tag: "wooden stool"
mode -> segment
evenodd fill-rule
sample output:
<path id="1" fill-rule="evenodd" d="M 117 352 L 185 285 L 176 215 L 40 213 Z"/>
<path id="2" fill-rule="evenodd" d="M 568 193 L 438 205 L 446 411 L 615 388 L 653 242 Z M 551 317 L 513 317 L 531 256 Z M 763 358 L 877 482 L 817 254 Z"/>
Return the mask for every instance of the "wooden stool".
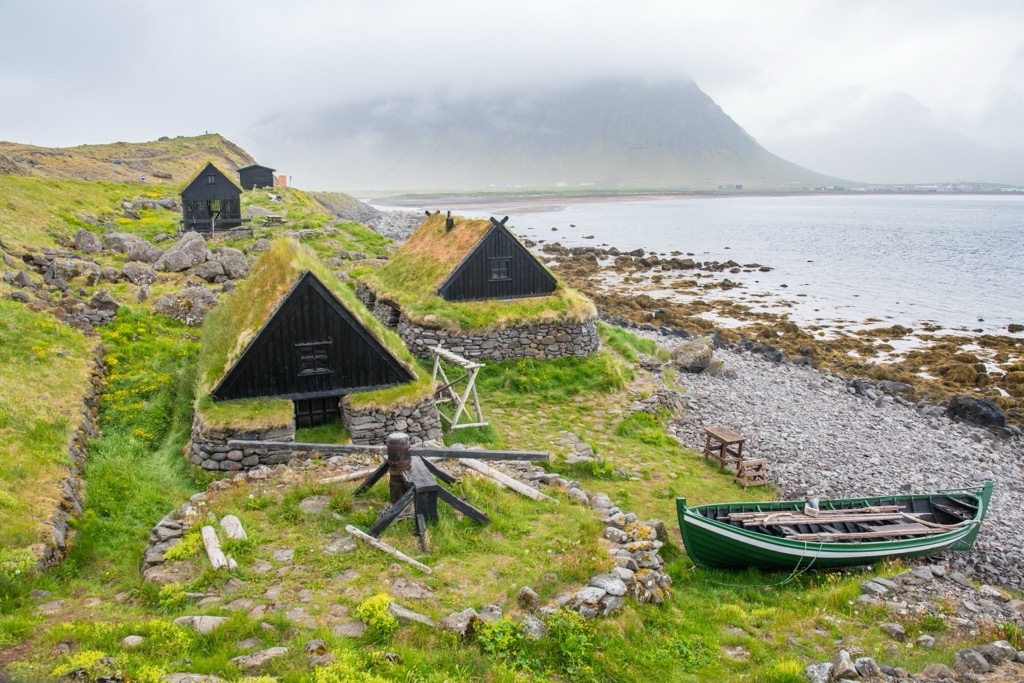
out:
<path id="1" fill-rule="evenodd" d="M 734 481 L 742 485 L 744 489 L 750 486 L 767 486 L 768 482 L 767 477 L 766 464 L 766 460 L 762 459 L 757 459 L 753 460 L 748 460 L 737 463 L 737 471 Z"/>
<path id="2" fill-rule="evenodd" d="M 705 458 L 712 457 L 719 461 L 719 466 L 723 468 L 729 465 L 742 463 L 742 449 L 746 438 L 730 428 L 719 425 L 706 428 L 706 439 L 704 453 Z"/>

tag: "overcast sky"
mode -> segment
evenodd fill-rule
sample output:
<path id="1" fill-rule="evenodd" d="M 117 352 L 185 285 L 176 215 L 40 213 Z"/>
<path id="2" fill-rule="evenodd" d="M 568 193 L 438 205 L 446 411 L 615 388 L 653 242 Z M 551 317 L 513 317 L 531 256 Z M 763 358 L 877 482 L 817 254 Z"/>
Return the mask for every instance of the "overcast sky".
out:
<path id="1" fill-rule="evenodd" d="M 498 90 L 523 84 L 555 84 L 598 75 L 689 75 L 735 120 L 761 142 L 840 129 L 859 113 L 895 94 L 907 94 L 925 107 L 932 121 L 996 147 L 1024 149 L 1024 2 L 853 0 L 732 1 L 480 0 L 429 2 L 410 0 L 91 0 L 0 0 L 3 29 L 0 49 L 0 138 L 52 147 L 218 131 L 230 137 L 274 111 L 396 92 Z"/>

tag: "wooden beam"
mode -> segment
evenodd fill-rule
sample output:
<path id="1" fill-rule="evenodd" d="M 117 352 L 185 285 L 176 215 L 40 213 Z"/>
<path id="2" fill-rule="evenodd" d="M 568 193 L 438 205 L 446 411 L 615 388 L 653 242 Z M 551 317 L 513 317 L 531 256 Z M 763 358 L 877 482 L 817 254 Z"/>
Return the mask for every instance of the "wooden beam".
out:
<path id="1" fill-rule="evenodd" d="M 321 483 L 330 483 L 351 481 L 364 478 L 374 474 L 380 467 L 377 468 L 367 469 L 326 478 L 318 480 Z"/>
<path id="2" fill-rule="evenodd" d="M 350 454 L 387 455 L 386 446 L 374 445 L 332 444 L 323 444 L 296 442 L 230 440 L 227 445 L 230 449 L 265 448 L 269 451 L 288 451 L 296 453 L 310 452 L 325 455 L 346 455 Z M 549 459 L 549 452 L 502 450 L 476 450 L 410 446 L 410 454 L 423 457 L 447 459 L 457 459 L 468 457 L 479 460 L 499 460 L 544 461 Z"/>
<path id="3" fill-rule="evenodd" d="M 373 547 L 389 554 L 419 569 L 427 574 L 432 574 L 431 568 L 409 557 L 397 549 L 378 539 L 368 535 L 352 525 L 346 525 L 346 531 L 355 537 Z"/>
<path id="4" fill-rule="evenodd" d="M 438 494 L 442 500 L 472 519 L 474 521 L 480 524 L 488 524 L 490 520 L 487 515 L 473 506 L 458 498 L 445 489 L 440 488 Z"/>
<path id="5" fill-rule="evenodd" d="M 393 522 L 399 517 L 409 505 L 413 503 L 416 491 L 415 488 L 409 488 L 400 498 L 380 515 L 375 523 L 368 531 L 369 536 L 378 537 Z"/>

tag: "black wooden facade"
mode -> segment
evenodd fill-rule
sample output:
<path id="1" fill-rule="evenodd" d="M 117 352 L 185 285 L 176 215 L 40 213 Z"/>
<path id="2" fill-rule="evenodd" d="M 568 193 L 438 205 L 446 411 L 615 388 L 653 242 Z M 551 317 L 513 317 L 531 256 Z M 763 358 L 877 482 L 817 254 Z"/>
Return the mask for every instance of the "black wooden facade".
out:
<path id="1" fill-rule="evenodd" d="M 241 224 L 240 201 L 241 190 L 231 179 L 209 162 L 181 192 L 182 211 L 183 215 L 182 224 L 184 231 L 207 231 L 234 228 Z"/>
<path id="2" fill-rule="evenodd" d="M 274 173 L 275 169 L 256 164 L 252 164 L 238 169 L 239 182 L 244 190 L 250 190 L 258 188 L 270 188 L 274 187 Z"/>
<path id="3" fill-rule="evenodd" d="M 520 298 L 552 294 L 556 287 L 556 280 L 547 270 L 518 240 L 503 224 L 507 218 L 500 222 L 492 218 L 492 226 L 440 287 L 438 293 L 443 299 L 455 301 Z"/>
<path id="4" fill-rule="evenodd" d="M 277 309 L 210 394 L 216 400 L 224 400 L 273 396 L 295 400 L 297 424 L 302 427 L 320 423 L 338 415 L 338 397 L 345 394 L 376 389 L 412 381 L 414 376 L 391 353 L 337 298 L 315 275 L 307 270 L 299 279 Z"/>

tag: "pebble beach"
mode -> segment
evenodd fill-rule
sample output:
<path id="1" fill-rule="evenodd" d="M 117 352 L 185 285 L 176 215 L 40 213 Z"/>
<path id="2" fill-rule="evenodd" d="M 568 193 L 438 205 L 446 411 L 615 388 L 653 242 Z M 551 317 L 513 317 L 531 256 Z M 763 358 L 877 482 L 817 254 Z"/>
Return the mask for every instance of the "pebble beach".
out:
<path id="1" fill-rule="evenodd" d="M 1024 589 L 1024 498 L 1020 484 L 1024 479 L 1024 439 L 971 426 L 946 418 L 944 408 L 923 402 L 917 404 L 863 385 L 857 389 L 842 376 L 734 350 L 717 350 L 716 357 L 735 371 L 735 378 L 681 372 L 673 381 L 682 391 L 686 408 L 671 425 L 672 432 L 684 445 L 700 452 L 703 447 L 705 426 L 719 424 L 731 427 L 747 437 L 744 456 L 767 459 L 769 477 L 784 498 L 833 497 L 931 491 L 979 484 L 990 478 L 995 484 L 991 507 L 973 551 L 952 554 L 947 559 L 954 568 L 977 575 L 983 581 Z M 671 348 L 677 339 L 647 332 L 662 345 Z"/>

